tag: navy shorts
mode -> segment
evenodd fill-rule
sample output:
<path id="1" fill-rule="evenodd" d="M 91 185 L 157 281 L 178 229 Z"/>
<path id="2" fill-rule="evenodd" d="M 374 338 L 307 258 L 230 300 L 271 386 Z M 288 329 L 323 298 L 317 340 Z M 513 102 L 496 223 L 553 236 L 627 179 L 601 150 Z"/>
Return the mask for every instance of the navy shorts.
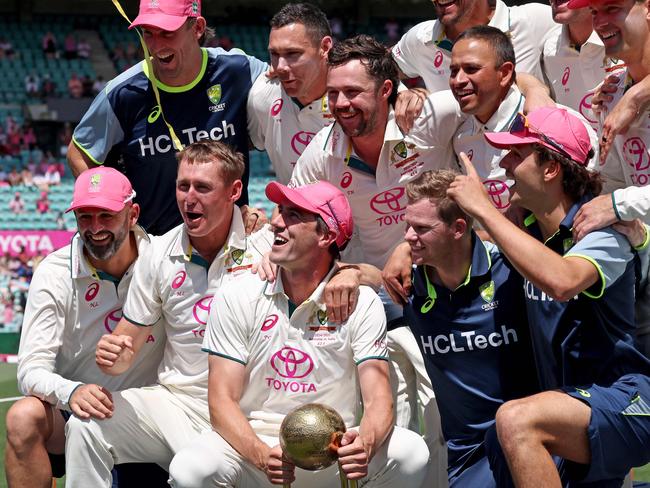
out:
<path id="1" fill-rule="evenodd" d="M 568 472 L 573 472 L 583 484 L 599 481 L 612 480 L 613 484 L 622 481 L 631 468 L 644 465 L 650 461 L 650 378 L 639 374 L 624 375 L 609 387 L 593 385 L 585 388 L 565 387 L 561 390 L 591 407 L 591 416 L 588 429 L 588 435 L 591 453 L 591 464 L 582 468 L 574 463 L 566 463 Z"/>

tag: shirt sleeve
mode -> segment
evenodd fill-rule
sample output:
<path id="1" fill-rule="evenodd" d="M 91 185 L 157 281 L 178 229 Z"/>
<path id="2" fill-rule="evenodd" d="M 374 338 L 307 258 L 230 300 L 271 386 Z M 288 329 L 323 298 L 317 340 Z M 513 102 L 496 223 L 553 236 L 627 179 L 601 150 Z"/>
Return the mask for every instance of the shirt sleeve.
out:
<path id="1" fill-rule="evenodd" d="M 403 74 L 411 78 L 420 76 L 417 61 L 420 55 L 417 51 L 418 46 L 422 43 L 418 38 L 418 32 L 423 28 L 424 24 L 418 24 L 407 31 L 392 49 L 392 55 Z"/>
<path id="2" fill-rule="evenodd" d="M 327 163 L 326 159 L 326 150 L 324 146 L 326 144 L 327 138 L 331 130 L 334 130 L 335 124 L 321 130 L 311 141 L 298 159 L 294 167 L 290 183 L 290 186 L 299 186 L 321 180 L 327 180 L 326 167 Z"/>
<path id="3" fill-rule="evenodd" d="M 31 282 L 24 317 L 19 348 L 17 378 L 20 391 L 25 395 L 33 395 L 61 409 L 69 410 L 68 401 L 73 391 L 82 383 L 66 379 L 55 372 L 56 360 L 59 350 L 62 345 L 65 326 L 71 299 L 71 288 L 70 277 L 61 270 L 54 270 L 44 261 L 37 269 Z"/>
<path id="4" fill-rule="evenodd" d="M 157 278 L 157 270 L 159 270 L 161 264 L 157 253 L 153 252 L 153 244 L 147 253 L 140 255 L 136 261 L 134 268 L 132 279 L 123 308 L 123 317 L 136 325 L 145 326 L 151 326 L 156 324 L 162 315 L 162 301 L 160 296 L 159 281 Z"/>
<path id="5" fill-rule="evenodd" d="M 543 56 L 544 46 L 547 40 L 558 35 L 561 25 L 554 22 L 550 6 L 539 3 L 530 3 L 515 7 L 509 7 L 511 11 L 510 15 L 518 15 L 521 28 L 515 35 L 522 35 L 527 37 L 530 41 L 530 49 L 520 50 L 517 54 L 517 71 L 530 73 L 538 77 L 542 75 L 541 63 Z"/>
<path id="6" fill-rule="evenodd" d="M 388 359 L 387 342 L 386 316 L 380 298 L 370 288 L 363 286 L 360 289 L 359 301 L 353 314 L 347 322 L 351 327 L 351 345 L 355 363 L 359 364 L 364 361 L 370 359 Z"/>
<path id="7" fill-rule="evenodd" d="M 429 148 L 437 147 L 446 151 L 451 152 L 453 136 L 466 118 L 450 90 L 431 93 L 425 100 L 422 112 L 414 121 L 413 127 L 406 137 L 420 147 Z"/>
<path id="8" fill-rule="evenodd" d="M 266 86 L 271 84 L 263 73 L 255 81 L 249 93 L 247 104 L 248 132 L 251 140 L 255 148 L 261 151 L 265 149 L 265 136 L 270 115 L 269 114 L 273 101 L 269 100 L 270 91 Z"/>
<path id="9" fill-rule="evenodd" d="M 104 89 L 98 94 L 85 114 L 75 129 L 73 136 L 73 141 L 78 148 L 96 164 L 102 164 L 113 146 L 121 142 L 124 138 L 124 133 L 119 121 L 114 112 L 109 99 L 108 90 Z"/>
<path id="10" fill-rule="evenodd" d="M 623 235 L 608 227 L 590 233 L 572 247 L 563 257 L 581 257 L 592 263 L 597 269 L 599 276 L 599 281 L 583 292 L 594 298 L 599 298 L 605 290 L 615 282 L 625 271 L 629 262 L 633 259 L 633 254 L 629 243 Z"/>
<path id="11" fill-rule="evenodd" d="M 622 220 L 629 221 L 638 218 L 644 221 L 645 223 L 650 224 L 650 186 L 638 187 L 632 186 L 626 188 L 618 189 L 613 192 L 613 204 L 618 217 Z"/>
<path id="12" fill-rule="evenodd" d="M 228 293 L 227 289 L 221 287 L 215 294 L 210 311 L 202 346 L 202 350 L 208 353 L 229 359 L 245 365 L 247 364 L 250 351 L 248 338 L 247 313 L 242 310 L 239 303 L 243 296 L 250 296 L 240 290 L 239 295 L 235 293 Z M 234 290 L 231 285 L 230 291 Z"/>

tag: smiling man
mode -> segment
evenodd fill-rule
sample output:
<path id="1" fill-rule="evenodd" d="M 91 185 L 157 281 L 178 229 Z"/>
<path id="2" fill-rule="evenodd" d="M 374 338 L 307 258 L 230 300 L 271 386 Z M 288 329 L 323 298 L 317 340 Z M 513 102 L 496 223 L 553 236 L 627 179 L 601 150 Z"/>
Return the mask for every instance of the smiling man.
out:
<path id="1" fill-rule="evenodd" d="M 272 237 L 267 227 L 246 238 L 240 212 L 234 203 L 240 196 L 244 169 L 243 156 L 224 144 L 214 141 L 199 141 L 179 153 L 176 198 L 184 223 L 153 241 L 150 249 L 136 266 L 121 320 L 112 334 L 103 336 L 97 346 L 96 359 L 99 368 L 108 375 L 120 375 L 130 370 L 149 334 L 162 317 L 165 321 L 166 346 L 156 385 L 145 389 L 130 389 L 113 395 L 113 416 L 100 422 L 71 419 L 67 426 L 67 485 L 72 487 L 111 486 L 110 471 L 114 463 L 151 461 L 167 468 L 174 454 L 190 440 L 210 426 L 207 401 L 208 364 L 201 347 L 212 299 L 216 290 L 248 270 L 270 247 Z"/>
<path id="2" fill-rule="evenodd" d="M 220 48 L 201 49 L 200 42 L 210 33 L 201 14 L 200 0 L 141 0 L 138 16 L 129 28 L 139 27 L 151 57 L 151 64 L 142 61 L 109 82 L 106 89 L 100 92 L 75 130 L 66 157 L 75 176 L 84 169 L 103 164 L 115 165 L 127 175 L 138 194 L 137 201 L 142 207 L 141 223 L 150 234 L 160 235 L 182 222 L 174 197 L 174 185 L 176 174 L 176 145 L 170 132 L 171 126 L 182 145 L 186 145 L 199 140 L 212 139 L 233 145 L 244 157 L 245 168 L 240 203 L 247 203 L 248 162 L 248 139 L 246 113 L 247 96 L 254 80 L 267 69 L 266 64 L 237 50 L 226 52 Z M 152 82 L 158 88 L 159 100 L 152 89 Z"/>
<path id="3" fill-rule="evenodd" d="M 296 161 L 315 133 L 333 121 L 328 106 L 326 91 L 327 69 L 327 55 L 332 45 L 331 31 L 326 15 L 315 5 L 304 3 L 290 4 L 284 6 L 270 21 L 271 28 L 268 45 L 272 68 L 278 78 L 259 77 L 252 86 L 248 101 L 248 127 L 251 140 L 257 149 L 267 151 L 278 181 L 288 183 Z"/>
<path id="4" fill-rule="evenodd" d="M 47 256 L 39 266 L 31 282 L 21 336 L 17 376 L 20 391 L 27 396 L 15 403 L 7 413 L 7 446 L 5 462 L 8 484 L 13 487 L 50 487 L 54 478 L 64 475 L 64 426 L 71 414 L 83 419 L 93 418 L 101 421 L 112 416 L 115 411 L 111 392 L 127 388 L 153 384 L 163 351 L 164 335 L 160 330 L 151 331 L 131 371 L 119 377 L 108 376 L 95 365 L 95 347 L 102 334 L 111 330 L 119 319 L 133 273 L 135 258 L 145 255 L 150 248 L 149 236 L 136 224 L 140 208 L 133 202 L 134 192 L 128 179 L 116 170 L 108 168 L 95 168 L 82 173 L 75 184 L 72 204 L 67 211 L 74 211 L 79 231 L 69 245 Z M 140 472 L 151 486 L 163 486 L 167 473 Z M 126 482 L 140 483 L 144 479 L 124 478 L 120 468 L 118 476 Z"/>
<path id="5" fill-rule="evenodd" d="M 635 290 L 635 246 L 647 246 L 647 231 L 639 222 L 591 232 L 577 243 L 572 238 L 573 221 L 580 207 L 601 190 L 600 176 L 586 169 L 592 150 L 584 123 L 565 110 L 544 108 L 517 117 L 509 132 L 486 133 L 487 140 L 496 147 L 511 150 L 501 163 L 514 183 L 511 189 L 511 203 L 531 212 L 525 220 L 526 231 L 517 227 L 496 211 L 483 191 L 471 161 L 462 158 L 468 176 L 458 176 L 446 193 L 466 212 L 477 219 L 490 234 L 499 248 L 524 278 L 524 292 L 534 354 L 542 393 L 506 403 L 496 412 L 497 432 L 515 485 L 521 487 L 560 486 L 560 480 L 605 486 L 620 486 L 631 468 L 649 462 L 650 362 L 635 346 L 634 300 Z M 508 476 L 506 468 L 499 468 L 496 454 L 490 461 L 495 472 Z M 564 458 L 559 473 L 552 456 Z M 508 486 L 505 478 L 500 486 Z"/>
<path id="6" fill-rule="evenodd" d="M 266 188 L 267 197 L 280 206 L 271 222 L 275 236 L 269 259 L 279 266 L 278 279 L 273 283 L 262 281 L 252 275 L 218 291 L 211 312 L 203 346 L 209 357 L 210 372 L 209 397 L 212 428 L 175 457 L 170 467 L 171 485 L 185 488 L 197 488 L 209 486 L 260 487 L 291 483 L 296 488 L 323 488 L 340 484 L 336 464 L 320 471 L 297 470 L 284 456 L 278 440 L 281 421 L 293 408 L 308 403 L 323 403 L 339 411 L 348 428 L 336 452 L 341 472 L 350 480 L 364 479 L 361 484 L 370 487 L 421 486 L 428 459 L 427 447 L 417 433 L 393 426 L 393 409 L 386 348 L 386 323 L 381 301 L 369 287 L 361 286 L 356 309 L 344 323 L 333 323 L 325 313 L 323 294 L 326 284 L 337 270 L 336 259 L 351 237 L 353 228 L 352 212 L 344 194 L 326 181 L 291 189 L 273 181 Z M 358 400 L 360 395 L 363 402 L 362 413 Z"/>
<path id="7" fill-rule="evenodd" d="M 502 31 L 512 40 L 519 71 L 531 74 L 543 80 L 540 61 L 545 39 L 558 29 L 551 16 L 549 6 L 536 3 L 509 7 L 501 0 L 432 0 L 437 19 L 421 23 L 410 29 L 392 49 L 392 53 L 402 72 L 409 77 L 422 77 L 426 87 L 431 92 L 446 90 L 449 77 L 452 47 L 461 33 L 470 28 L 483 25 L 489 25 Z"/>
<path id="8" fill-rule="evenodd" d="M 299 159 L 293 173 L 291 185 L 300 185 L 321 180 L 327 181 L 338 187 L 348 197 L 358 232 L 343 257 L 346 261 L 367 263 L 381 269 L 393 249 L 403 240 L 403 222 L 406 206 L 405 183 L 427 169 L 449 168 L 454 162 L 449 142 L 459 122 L 457 103 L 447 112 L 440 110 L 434 116 L 440 130 L 434 134 L 428 132 L 416 139 L 402 133 L 396 123 L 394 105 L 397 96 L 398 68 L 385 47 L 369 36 L 360 35 L 334 44 L 328 55 L 329 71 L 327 81 L 329 105 L 336 122 L 318 133 Z M 437 409 L 421 355 L 414 338 L 404 321 L 401 307 L 394 305 L 384 291 L 380 290 L 388 321 L 388 341 L 398 426 L 419 430 L 418 409 L 432 459 L 426 485 L 443 486 L 446 482 L 446 452 L 441 434 Z M 413 132 L 423 127 L 428 113 L 415 119 Z"/>

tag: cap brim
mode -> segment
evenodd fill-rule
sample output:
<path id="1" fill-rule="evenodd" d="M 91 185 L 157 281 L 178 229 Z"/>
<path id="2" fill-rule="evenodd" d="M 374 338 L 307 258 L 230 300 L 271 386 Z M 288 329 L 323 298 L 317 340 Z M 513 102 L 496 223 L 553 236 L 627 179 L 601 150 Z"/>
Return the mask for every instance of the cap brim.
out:
<path id="1" fill-rule="evenodd" d="M 97 208 L 114 212 L 119 212 L 125 207 L 126 203 L 117 202 L 113 200 L 110 200 L 100 197 L 96 198 L 88 199 L 83 199 L 77 202 L 73 201 L 70 207 L 65 211 L 66 213 L 80 208 Z"/>
<path id="2" fill-rule="evenodd" d="M 187 20 L 188 16 L 183 16 L 169 15 L 161 13 L 151 13 L 138 15 L 129 27 L 129 29 L 139 26 L 152 26 L 167 31 L 177 31 L 184 23 Z"/>
<path id="3" fill-rule="evenodd" d="M 592 0 L 570 0 L 566 6 L 570 9 L 579 9 L 587 7 L 594 3 L 596 3 L 596 1 Z"/>
<path id="4" fill-rule="evenodd" d="M 531 144 L 540 143 L 540 139 L 535 137 L 519 135 L 515 133 L 505 132 L 493 132 L 489 133 L 484 133 L 486 140 L 494 147 L 501 149 L 507 149 L 513 145 Z"/>
<path id="5" fill-rule="evenodd" d="M 288 201 L 305 210 L 319 215 L 319 211 L 302 195 L 300 191 L 293 189 L 274 181 L 269 183 L 265 189 L 265 193 L 268 199 L 276 204 L 280 204 L 286 201 Z"/>

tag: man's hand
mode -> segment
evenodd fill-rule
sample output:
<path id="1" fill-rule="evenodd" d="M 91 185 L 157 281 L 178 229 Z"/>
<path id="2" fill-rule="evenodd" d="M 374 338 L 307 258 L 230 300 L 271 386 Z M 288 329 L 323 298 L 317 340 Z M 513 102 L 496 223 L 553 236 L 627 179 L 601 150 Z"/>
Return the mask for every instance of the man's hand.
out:
<path id="1" fill-rule="evenodd" d="M 641 220 L 637 219 L 630 221 L 624 221 L 618 222 L 612 225 L 613 228 L 622 234 L 626 236 L 632 247 L 637 248 L 641 246 L 645 242 L 647 229 Z"/>
<path id="2" fill-rule="evenodd" d="M 265 280 L 272 283 L 276 280 L 278 266 L 270 261 L 269 257 L 270 253 L 265 253 L 259 262 L 254 264 L 251 269 L 252 273 L 257 274 L 261 280 Z"/>
<path id="3" fill-rule="evenodd" d="M 414 88 L 413 89 L 405 90 L 398 92 L 394 110 L 396 122 L 401 131 L 404 135 L 408 134 L 413 126 L 414 120 L 420 115 L 425 101 L 429 93 L 425 88 Z"/>
<path id="4" fill-rule="evenodd" d="M 608 74 L 604 80 L 596 89 L 592 97 L 591 104 L 592 111 L 597 114 L 604 110 L 605 104 L 610 102 L 614 99 L 612 94 L 616 92 L 618 83 L 620 80 L 619 75 L 615 74 Z"/>
<path id="5" fill-rule="evenodd" d="M 358 266 L 350 265 L 342 265 L 339 269 L 328 282 L 324 290 L 324 297 L 327 310 L 328 319 L 336 323 L 342 323 L 346 321 L 356 308 L 359 294 L 359 287 L 361 283 L 361 272 Z"/>
<path id="6" fill-rule="evenodd" d="M 111 418 L 114 408 L 111 393 L 103 387 L 95 384 L 88 384 L 77 387 L 73 392 L 69 400 L 69 404 L 72 411 L 76 416 L 82 419 L 87 419 L 91 417 L 98 419 Z"/>
<path id="7" fill-rule="evenodd" d="M 283 453 L 280 446 L 277 445 L 268 451 L 268 456 L 265 463 L 264 471 L 269 481 L 273 484 L 281 485 L 286 484 L 291 484 L 295 479 L 295 466 L 283 456 Z"/>
<path id="8" fill-rule="evenodd" d="M 337 452 L 339 459 L 340 468 L 345 474 L 348 479 L 357 480 L 367 476 L 368 472 L 368 466 L 370 459 L 368 452 L 359 433 L 355 430 L 349 430 L 344 433 L 341 442 L 341 447 L 338 448 Z"/>
<path id="9" fill-rule="evenodd" d="M 399 305 L 405 305 L 411 292 L 411 273 L 412 261 L 409 243 L 402 243 L 396 247 L 386 263 L 382 273 L 383 284 L 386 291 L 394 302 Z"/>
<path id="10" fill-rule="evenodd" d="M 244 223 L 246 235 L 249 235 L 258 230 L 264 225 L 268 223 L 268 219 L 265 213 L 262 209 L 255 208 L 248 205 L 243 205 L 241 208 L 242 219 Z"/>
<path id="11" fill-rule="evenodd" d="M 117 363 L 125 361 L 130 363 L 134 354 L 133 343 L 133 337 L 126 335 L 119 335 L 107 334 L 102 336 L 96 347 L 96 362 L 99 368 L 104 372 L 108 374 L 116 374 L 111 370 Z"/>
<path id="12" fill-rule="evenodd" d="M 468 214 L 477 217 L 486 211 L 496 210 L 492 203 L 478 174 L 472 163 L 465 153 L 461 152 L 460 158 L 465 171 L 466 175 L 458 175 L 450 185 L 447 191 L 447 195 L 453 200 Z"/>
<path id="13" fill-rule="evenodd" d="M 580 240 L 590 232 L 609 226 L 618 221 L 613 206 L 611 194 L 601 195 L 593 199 L 582 206 L 576 214 L 573 223 L 573 237 L 576 242 Z"/>

